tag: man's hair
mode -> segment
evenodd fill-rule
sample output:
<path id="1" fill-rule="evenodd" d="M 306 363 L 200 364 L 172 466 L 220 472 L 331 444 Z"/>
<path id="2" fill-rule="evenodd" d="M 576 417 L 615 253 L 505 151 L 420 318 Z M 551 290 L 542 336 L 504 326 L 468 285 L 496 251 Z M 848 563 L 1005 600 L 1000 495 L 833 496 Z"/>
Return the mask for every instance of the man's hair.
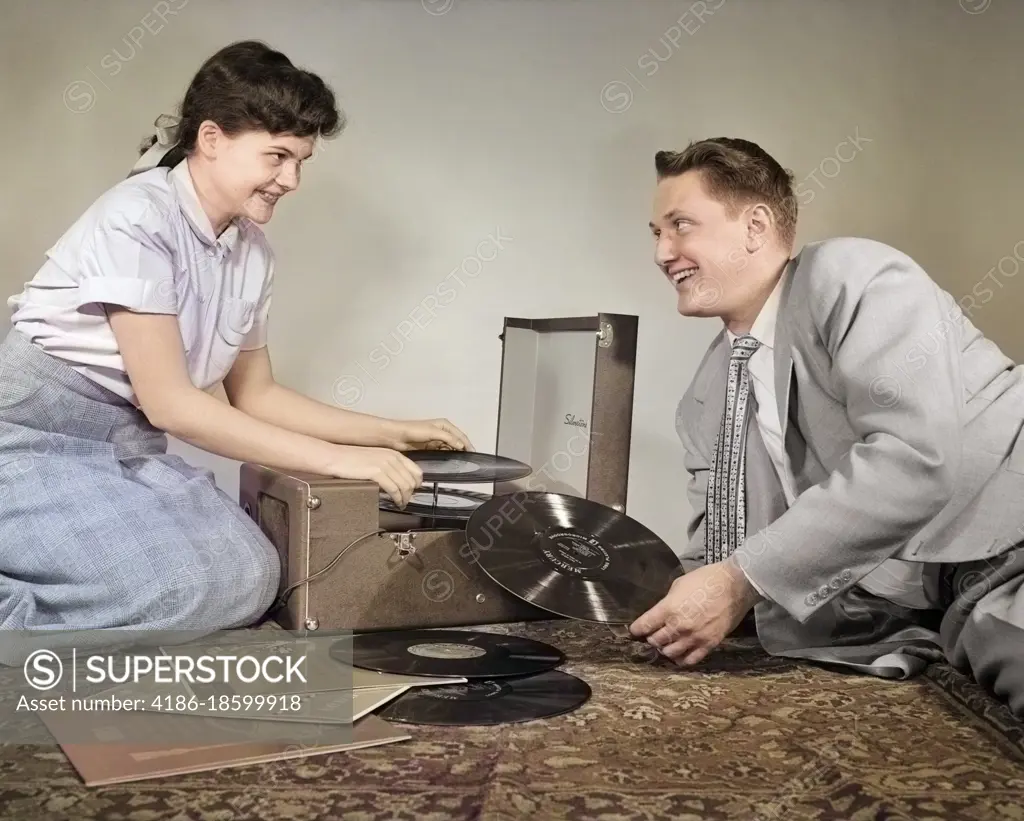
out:
<path id="1" fill-rule="evenodd" d="M 287 56 L 259 41 L 250 40 L 233 43 L 221 49 L 206 60 L 190 83 L 180 108 L 180 141 L 159 165 L 174 165 L 194 149 L 200 125 L 206 120 L 212 120 L 230 137 L 249 131 L 263 130 L 275 135 L 288 134 L 300 137 L 333 137 L 345 127 L 345 117 L 336 107 L 334 93 L 318 75 L 294 66 Z M 155 135 L 140 147 L 142 154 L 156 141 Z"/>
<path id="2" fill-rule="evenodd" d="M 719 137 L 690 143 L 683 151 L 658 151 L 654 157 L 658 179 L 680 175 L 691 170 L 699 171 L 704 186 L 710 195 L 727 206 L 732 213 L 743 205 L 756 201 L 764 202 L 774 214 L 780 239 L 787 246 L 791 246 L 795 240 L 798 206 L 793 190 L 793 175 L 757 144 L 743 139 Z"/>

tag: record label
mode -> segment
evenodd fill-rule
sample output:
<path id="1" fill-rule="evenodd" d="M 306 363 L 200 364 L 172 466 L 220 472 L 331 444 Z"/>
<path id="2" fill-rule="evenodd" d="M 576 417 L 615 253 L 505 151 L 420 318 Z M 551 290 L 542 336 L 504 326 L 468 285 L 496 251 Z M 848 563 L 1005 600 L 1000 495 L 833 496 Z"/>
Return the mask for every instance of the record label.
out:
<path id="1" fill-rule="evenodd" d="M 437 505 L 441 508 L 458 508 L 470 510 L 474 509 L 480 504 L 480 500 L 463 496 L 458 496 L 443 491 L 438 493 Z M 432 494 L 426 493 L 414 493 L 410 502 L 426 506 L 433 505 L 434 502 Z"/>
<path id="2" fill-rule="evenodd" d="M 480 496 L 475 498 L 467 495 L 462 491 L 460 495 L 456 495 L 450 491 L 438 490 L 436 504 L 439 509 L 459 509 L 472 510 L 489 497 Z M 432 492 L 426 491 L 415 491 L 410 498 L 408 505 L 431 509 L 434 505 L 434 496 Z"/>
<path id="3" fill-rule="evenodd" d="M 477 483 L 497 481 L 513 481 L 530 475 L 533 471 L 530 466 L 517 460 L 496 455 L 470 451 L 417 450 L 403 452 L 404 456 L 419 465 L 422 471 L 422 481 L 426 483 L 437 482 L 456 482 Z"/>
<path id="4" fill-rule="evenodd" d="M 439 460 L 421 459 L 417 463 L 424 473 L 456 474 L 465 473 L 470 473 L 481 470 L 481 466 L 465 460 L 455 458 L 448 460 Z"/>
<path id="5" fill-rule="evenodd" d="M 489 679 L 481 681 L 462 684 L 424 688 L 424 695 L 430 699 L 439 699 L 464 702 L 479 701 L 505 696 L 511 693 L 511 689 L 499 679 Z"/>
<path id="6" fill-rule="evenodd" d="M 594 573 L 601 574 L 611 566 L 611 558 L 609 553 L 596 538 L 570 531 L 557 531 L 541 535 L 550 543 L 542 547 L 542 556 L 557 569 L 581 577 L 586 577 Z"/>
<path id="7" fill-rule="evenodd" d="M 487 650 L 466 644 L 440 643 L 426 643 L 409 646 L 407 652 L 426 658 L 449 659 L 461 659 L 476 658 L 486 655 Z"/>
<path id="8" fill-rule="evenodd" d="M 415 630 L 359 634 L 338 641 L 331 648 L 331 656 L 357 667 L 388 673 L 408 675 L 477 678 L 492 678 L 527 675 L 553 669 L 565 661 L 565 654 L 550 645 L 522 637 L 468 630 L 419 629 Z"/>
<path id="9" fill-rule="evenodd" d="M 433 490 L 421 487 L 414 492 L 405 508 L 399 508 L 382 490 L 379 499 L 379 508 L 383 510 L 439 519 L 451 518 L 465 521 L 479 505 L 490 499 L 490 495 L 463 489 L 437 487 Z"/>

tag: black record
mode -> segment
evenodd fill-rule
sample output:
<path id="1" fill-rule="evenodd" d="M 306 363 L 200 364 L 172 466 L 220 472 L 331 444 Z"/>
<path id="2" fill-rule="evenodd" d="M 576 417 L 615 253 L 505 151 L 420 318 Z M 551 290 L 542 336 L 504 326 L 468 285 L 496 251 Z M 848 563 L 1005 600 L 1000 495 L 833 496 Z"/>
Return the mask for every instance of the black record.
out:
<path id="1" fill-rule="evenodd" d="M 516 460 L 495 455 L 470 451 L 438 450 L 416 450 L 402 453 L 419 466 L 423 473 L 423 482 L 441 482 L 468 483 L 516 480 L 530 475 L 534 471 L 530 466 Z"/>
<path id="2" fill-rule="evenodd" d="M 332 657 L 353 666 L 392 674 L 447 677 L 486 678 L 527 675 L 552 669 L 565 661 L 565 654 L 550 645 L 521 637 L 472 631 L 427 629 L 376 633 L 357 634 L 336 643 L 331 650 Z"/>
<path id="3" fill-rule="evenodd" d="M 521 677 L 481 679 L 462 684 L 412 688 L 376 713 L 385 720 L 412 724 L 457 726 L 486 725 L 521 722 L 561 715 L 577 709 L 588 701 L 592 693 L 590 686 L 583 680 L 559 670 L 551 670 L 539 674 Z"/>
<path id="4" fill-rule="evenodd" d="M 421 487 L 414 492 L 406 508 L 399 508 L 389 496 L 381 494 L 379 508 L 384 510 L 445 519 L 467 520 L 475 509 L 482 503 L 490 499 L 490 495 L 454 488 L 437 488 L 436 497 L 434 489 Z"/>
<path id="5" fill-rule="evenodd" d="M 498 496 L 478 507 L 467 522 L 467 540 L 474 559 L 489 577 L 516 596 L 552 613 L 573 619 L 610 624 L 630 624 L 664 597 L 674 580 L 684 572 L 675 552 L 650 530 L 624 514 L 588 499 L 548 492 L 520 492 L 507 497 Z"/>

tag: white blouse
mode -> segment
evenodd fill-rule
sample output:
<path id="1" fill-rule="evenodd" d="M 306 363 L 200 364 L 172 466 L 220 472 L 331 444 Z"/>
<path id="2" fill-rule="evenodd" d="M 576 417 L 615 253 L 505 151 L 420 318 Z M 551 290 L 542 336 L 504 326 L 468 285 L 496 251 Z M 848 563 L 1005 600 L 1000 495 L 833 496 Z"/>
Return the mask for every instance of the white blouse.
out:
<path id="1" fill-rule="evenodd" d="M 177 315 L 191 382 L 203 391 L 212 389 L 227 375 L 239 352 L 265 346 L 274 272 L 274 256 L 261 229 L 248 219 L 238 218 L 217 238 L 197 196 L 186 160 L 172 169 L 158 167 L 129 177 L 103 194 L 48 251 L 46 261 L 20 294 L 11 297 L 6 304 L 13 309 L 12 326 L 47 352 L 62 359 L 89 378 L 138 406 L 104 308 L 106 302 L 139 312 Z"/>

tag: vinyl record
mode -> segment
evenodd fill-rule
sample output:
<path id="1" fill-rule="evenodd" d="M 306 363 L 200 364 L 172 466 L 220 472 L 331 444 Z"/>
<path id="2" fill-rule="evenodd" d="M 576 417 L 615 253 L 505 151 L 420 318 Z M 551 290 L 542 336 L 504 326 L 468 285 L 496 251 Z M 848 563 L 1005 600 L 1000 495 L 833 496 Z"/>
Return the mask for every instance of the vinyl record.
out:
<path id="1" fill-rule="evenodd" d="M 521 599 L 555 614 L 578 620 L 614 624 L 629 624 L 662 599 L 683 569 L 674 551 L 651 531 L 628 516 L 595 502 L 574 496 L 544 492 L 523 492 L 507 496 L 498 496 L 478 507 L 467 522 L 467 539 L 473 558 L 491 579 Z"/>
<path id="2" fill-rule="evenodd" d="M 534 471 L 530 466 L 513 459 L 490 454 L 468 451 L 436 450 L 416 450 L 402 453 L 410 460 L 417 463 L 423 473 L 423 482 L 474 483 L 478 482 L 511 481 L 528 476 Z"/>
<path id="3" fill-rule="evenodd" d="M 546 644 L 515 636 L 472 631 L 431 629 L 359 634 L 335 643 L 330 651 L 333 658 L 353 666 L 387 673 L 408 675 L 483 678 L 528 675 L 552 669 L 565 661 L 564 653 Z"/>
<path id="4" fill-rule="evenodd" d="M 539 674 L 522 677 L 481 679 L 462 684 L 415 688 L 402 695 L 377 712 L 378 716 L 386 720 L 412 724 L 457 726 L 486 725 L 521 722 L 557 716 L 576 710 L 588 701 L 592 693 L 590 686 L 583 680 L 559 670 L 551 670 Z"/>
<path id="5" fill-rule="evenodd" d="M 421 487 L 414 492 L 407 506 L 403 509 L 398 507 L 390 497 L 382 492 L 379 505 L 380 509 L 429 517 L 448 519 L 467 520 L 475 509 L 484 502 L 490 499 L 490 495 L 461 489 L 449 488 L 436 488 L 436 497 L 434 488 Z"/>

